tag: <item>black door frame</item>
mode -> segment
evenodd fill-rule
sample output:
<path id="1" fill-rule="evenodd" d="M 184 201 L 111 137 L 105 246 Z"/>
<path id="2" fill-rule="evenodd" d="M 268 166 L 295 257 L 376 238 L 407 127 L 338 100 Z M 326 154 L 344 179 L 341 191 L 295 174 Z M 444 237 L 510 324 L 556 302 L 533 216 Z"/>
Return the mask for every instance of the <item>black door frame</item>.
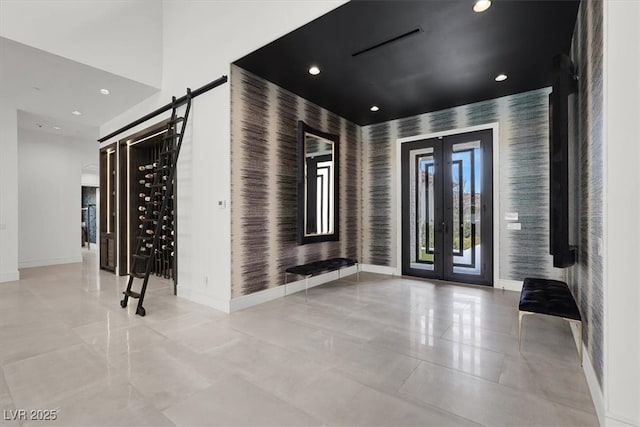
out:
<path id="1" fill-rule="evenodd" d="M 493 128 L 486 128 L 481 130 L 460 132 L 441 136 L 418 139 L 408 142 L 400 143 L 401 203 L 401 227 L 400 256 L 401 274 L 407 275 L 465 283 L 493 286 L 494 276 L 494 228 L 493 207 L 494 203 L 493 184 Z M 443 170 L 449 171 L 452 163 L 452 145 L 474 140 L 480 140 L 483 159 L 481 172 L 483 183 L 483 195 L 480 208 L 482 217 L 480 226 L 482 239 L 481 254 L 481 275 L 453 273 L 453 216 L 451 212 L 454 194 L 443 189 L 452 187 L 451 173 L 442 173 Z M 409 153 L 415 149 L 433 147 L 434 165 L 434 180 L 435 200 L 442 201 L 434 204 L 434 270 L 411 268 L 411 257 L 406 255 L 410 252 L 410 223 L 411 211 L 402 207 L 409 205 L 410 179 L 410 158 Z"/>

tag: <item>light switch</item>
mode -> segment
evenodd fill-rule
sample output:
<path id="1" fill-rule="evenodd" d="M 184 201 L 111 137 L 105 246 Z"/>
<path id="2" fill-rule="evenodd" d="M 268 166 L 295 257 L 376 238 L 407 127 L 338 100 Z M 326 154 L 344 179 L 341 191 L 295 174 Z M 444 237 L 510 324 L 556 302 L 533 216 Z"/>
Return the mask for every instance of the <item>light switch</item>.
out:
<path id="1" fill-rule="evenodd" d="M 518 214 L 518 212 L 509 212 L 505 213 L 505 220 L 508 221 L 517 221 L 519 217 Z"/>
<path id="2" fill-rule="evenodd" d="M 226 200 L 220 200 L 217 202 L 219 209 L 225 209 L 226 207 Z"/>
<path id="3" fill-rule="evenodd" d="M 507 225 L 507 229 L 510 230 L 521 230 L 521 223 L 508 223 Z"/>

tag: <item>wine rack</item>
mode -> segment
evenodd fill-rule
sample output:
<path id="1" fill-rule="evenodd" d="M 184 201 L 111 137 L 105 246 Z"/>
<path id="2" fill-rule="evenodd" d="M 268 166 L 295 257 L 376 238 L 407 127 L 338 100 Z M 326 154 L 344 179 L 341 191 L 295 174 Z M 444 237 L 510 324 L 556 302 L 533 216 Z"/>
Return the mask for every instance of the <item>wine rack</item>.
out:
<path id="1" fill-rule="evenodd" d="M 154 236 L 157 224 L 161 224 L 161 232 L 159 236 L 161 243 L 157 249 L 153 250 L 153 244 L 148 241 L 142 243 L 139 250 L 141 254 L 153 256 L 153 274 L 173 280 L 175 272 L 175 192 L 169 197 L 167 211 L 161 217 L 159 211 L 161 203 L 167 192 L 167 186 L 174 184 L 167 182 L 168 176 L 167 171 L 158 168 L 158 162 L 160 146 L 155 145 L 150 148 L 150 156 L 155 162 L 137 165 L 135 169 L 136 176 L 135 187 L 132 193 L 136 199 L 133 221 L 137 227 L 132 228 L 132 237 L 136 240 L 141 228 L 147 236 Z M 156 174 L 160 174 L 160 178 L 156 180 Z M 136 262 L 131 262 L 130 266 L 135 266 Z M 160 182 L 154 185 L 154 181 Z M 150 206 L 149 211 L 146 206 Z"/>
<path id="2" fill-rule="evenodd" d="M 171 195 L 168 199 L 168 208 L 164 215 L 160 216 L 160 207 L 170 185 L 168 171 L 159 166 L 162 149 L 162 139 L 166 133 L 162 133 L 137 144 L 131 144 L 127 146 L 127 154 L 129 158 L 129 166 L 126 172 L 129 177 L 128 198 L 130 207 L 127 220 L 129 224 L 126 237 L 129 241 L 126 255 L 127 273 L 139 273 L 141 263 L 135 257 L 135 249 L 142 237 L 153 237 L 157 226 L 160 221 L 161 231 L 159 236 L 160 244 L 154 249 L 150 238 L 142 242 L 139 248 L 139 255 L 152 256 L 152 273 L 157 276 L 175 280 L 176 276 L 175 215 L 176 209 L 175 198 L 175 187 L 171 190 Z"/>

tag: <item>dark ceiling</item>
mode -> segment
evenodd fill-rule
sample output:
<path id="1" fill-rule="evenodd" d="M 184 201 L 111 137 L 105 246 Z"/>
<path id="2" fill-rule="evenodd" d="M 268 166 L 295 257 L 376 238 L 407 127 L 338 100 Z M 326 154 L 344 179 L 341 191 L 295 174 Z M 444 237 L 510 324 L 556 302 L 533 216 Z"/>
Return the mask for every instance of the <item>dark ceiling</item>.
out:
<path id="1" fill-rule="evenodd" d="M 442 109 L 549 86 L 552 82 L 551 59 L 556 54 L 569 52 L 579 1 L 506 1 L 494 0 L 491 7 L 483 13 L 474 13 L 472 0 L 422 1 L 352 1 L 236 61 L 237 65 L 360 125 L 365 125 Z M 318 76 L 311 76 L 307 71 L 314 64 L 322 70 Z M 493 79 L 500 73 L 508 74 L 508 79 L 499 83 Z M 369 110 L 372 105 L 378 105 L 380 110 L 374 113 Z"/>

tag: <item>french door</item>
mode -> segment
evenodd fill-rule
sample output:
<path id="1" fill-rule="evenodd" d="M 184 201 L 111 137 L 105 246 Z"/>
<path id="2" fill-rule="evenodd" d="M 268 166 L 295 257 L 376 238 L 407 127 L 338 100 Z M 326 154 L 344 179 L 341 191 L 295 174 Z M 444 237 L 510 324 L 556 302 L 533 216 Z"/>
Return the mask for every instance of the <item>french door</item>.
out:
<path id="1" fill-rule="evenodd" d="M 493 231 L 492 130 L 482 130 L 468 133 L 416 141 L 402 144 L 401 154 L 402 180 L 402 273 L 406 275 L 476 284 L 493 285 Z"/>

